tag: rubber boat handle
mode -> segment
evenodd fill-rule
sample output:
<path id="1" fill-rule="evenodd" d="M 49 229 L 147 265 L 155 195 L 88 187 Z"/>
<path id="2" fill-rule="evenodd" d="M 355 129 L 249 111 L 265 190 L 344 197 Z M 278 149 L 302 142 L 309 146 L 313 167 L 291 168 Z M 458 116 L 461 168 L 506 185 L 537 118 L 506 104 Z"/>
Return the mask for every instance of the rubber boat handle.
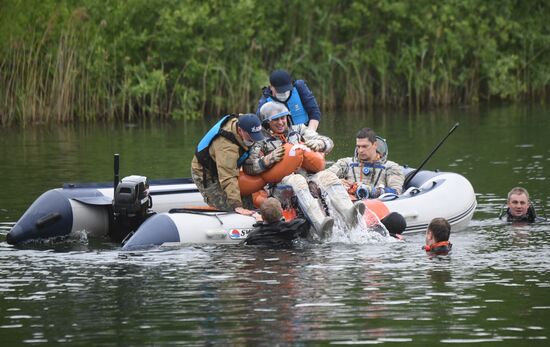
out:
<path id="1" fill-rule="evenodd" d="M 414 219 L 418 218 L 419 214 L 417 211 L 410 211 L 408 212 L 403 212 L 401 213 L 404 218 L 407 219 Z"/>

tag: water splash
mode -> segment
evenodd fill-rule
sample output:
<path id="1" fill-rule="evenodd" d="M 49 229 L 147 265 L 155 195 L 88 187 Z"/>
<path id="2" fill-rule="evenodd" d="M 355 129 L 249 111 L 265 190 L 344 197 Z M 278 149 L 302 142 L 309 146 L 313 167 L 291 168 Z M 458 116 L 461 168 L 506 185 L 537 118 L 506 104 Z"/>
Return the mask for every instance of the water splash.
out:
<path id="1" fill-rule="evenodd" d="M 329 241 L 329 242 L 355 244 L 368 244 L 384 242 L 391 242 L 396 240 L 390 236 L 388 231 L 373 212 L 367 209 L 365 212 L 367 219 L 357 213 L 357 223 L 353 226 L 347 224 L 344 219 L 332 206 L 329 199 L 327 199 L 327 207 L 331 215 L 334 219 L 334 223 L 333 232 Z"/>

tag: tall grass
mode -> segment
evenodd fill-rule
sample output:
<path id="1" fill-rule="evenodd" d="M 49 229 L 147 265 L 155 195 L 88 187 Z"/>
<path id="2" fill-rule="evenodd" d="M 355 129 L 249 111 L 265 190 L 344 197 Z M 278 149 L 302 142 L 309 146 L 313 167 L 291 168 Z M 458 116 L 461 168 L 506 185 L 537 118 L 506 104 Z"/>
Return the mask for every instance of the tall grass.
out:
<path id="1" fill-rule="evenodd" d="M 169 2 L 161 0 L 106 1 L 99 4 L 91 0 L 44 0 L 38 3 L 26 2 L 8 3 L 0 13 L 0 84 L 0 124 L 26 126 L 33 123 L 114 120 L 136 121 L 145 117 L 153 119 L 191 119 L 207 115 L 254 111 L 263 85 L 267 85 L 269 70 L 286 67 L 296 79 L 305 79 L 323 109 L 344 109 L 407 108 L 413 110 L 455 104 L 469 104 L 497 100 L 546 102 L 549 94 L 550 76 L 550 30 L 546 23 L 550 13 L 550 6 L 543 2 L 532 2 L 468 0 L 443 2 L 426 0 L 417 2 L 386 0 L 353 1 L 313 0 L 274 2 L 267 7 L 248 0 L 229 2 L 191 0 Z"/>

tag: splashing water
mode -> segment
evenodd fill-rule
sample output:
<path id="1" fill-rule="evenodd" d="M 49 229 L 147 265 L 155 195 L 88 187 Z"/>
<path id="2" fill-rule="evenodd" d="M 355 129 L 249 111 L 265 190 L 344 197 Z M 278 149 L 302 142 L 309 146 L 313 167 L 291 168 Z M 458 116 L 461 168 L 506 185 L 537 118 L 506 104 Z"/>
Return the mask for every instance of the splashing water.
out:
<path id="1" fill-rule="evenodd" d="M 358 244 L 366 244 L 384 242 L 391 242 L 396 240 L 390 236 L 388 231 L 373 212 L 367 209 L 365 212 L 367 219 L 357 213 L 357 222 L 355 226 L 348 225 L 340 214 L 336 212 L 336 211 L 331 204 L 330 199 L 326 199 L 328 209 L 331 215 L 334 219 L 334 224 L 332 236 L 328 241 L 332 242 Z"/>

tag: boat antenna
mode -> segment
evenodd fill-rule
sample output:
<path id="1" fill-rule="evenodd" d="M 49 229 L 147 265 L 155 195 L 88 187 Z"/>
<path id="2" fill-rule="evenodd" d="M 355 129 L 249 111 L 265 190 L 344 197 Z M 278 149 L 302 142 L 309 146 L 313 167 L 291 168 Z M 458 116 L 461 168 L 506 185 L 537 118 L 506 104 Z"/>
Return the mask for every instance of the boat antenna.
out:
<path id="1" fill-rule="evenodd" d="M 438 144 L 431 152 L 425 160 L 421 163 L 417 169 L 412 172 L 406 179 L 402 187 L 406 187 L 410 182 L 431 158 L 434 154 L 440 147 L 445 141 L 456 129 L 459 125 L 459 122 L 458 122 L 454 124 L 454 125 L 449 131 L 448 133 Z"/>
<path id="2" fill-rule="evenodd" d="M 116 194 L 116 189 L 119 183 L 119 159 L 120 157 L 118 153 L 115 153 L 114 156 L 114 191 Z"/>

